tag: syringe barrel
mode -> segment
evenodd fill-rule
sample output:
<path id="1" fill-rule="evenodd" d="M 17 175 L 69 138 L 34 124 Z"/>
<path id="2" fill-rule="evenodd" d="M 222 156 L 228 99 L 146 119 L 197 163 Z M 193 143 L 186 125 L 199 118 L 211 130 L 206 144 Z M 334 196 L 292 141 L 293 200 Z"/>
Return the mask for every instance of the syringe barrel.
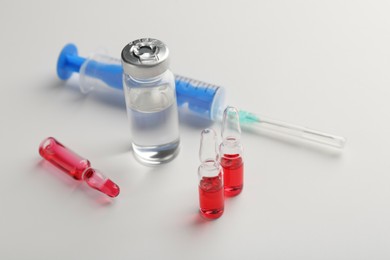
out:
<path id="1" fill-rule="evenodd" d="M 190 112 L 207 119 L 213 120 L 217 120 L 221 115 L 225 106 L 225 90 L 223 87 L 188 78 L 179 75 L 175 75 L 176 83 L 176 89 L 178 106 L 183 109 L 186 107 Z"/>
<path id="2" fill-rule="evenodd" d="M 85 94 L 91 91 L 96 88 L 100 88 L 109 87 L 123 91 L 123 83 L 122 79 L 123 73 L 122 65 L 120 60 L 103 54 L 98 54 L 96 53 L 87 58 L 80 68 L 79 73 L 79 83 L 81 92 Z"/>

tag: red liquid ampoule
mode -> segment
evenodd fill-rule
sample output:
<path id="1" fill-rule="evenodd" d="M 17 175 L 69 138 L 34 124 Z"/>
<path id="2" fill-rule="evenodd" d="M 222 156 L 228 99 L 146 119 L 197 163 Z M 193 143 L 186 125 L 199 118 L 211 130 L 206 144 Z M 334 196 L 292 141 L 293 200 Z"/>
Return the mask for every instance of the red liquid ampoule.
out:
<path id="1" fill-rule="evenodd" d="M 243 188 L 243 168 L 244 170 L 242 155 L 242 151 L 243 149 L 240 140 L 241 134 L 241 130 L 239 122 L 239 114 L 237 109 L 229 106 L 225 109 L 223 118 L 222 129 L 222 136 L 223 140 L 219 147 L 220 161 L 224 174 L 224 185 L 225 195 L 229 197 L 234 196 L 240 194 Z"/>
<path id="2" fill-rule="evenodd" d="M 204 129 L 201 134 L 201 142 L 199 155 L 200 155 L 201 164 L 198 169 L 199 183 L 199 194 L 200 212 L 203 217 L 207 219 L 217 219 L 224 213 L 224 200 L 223 177 L 222 169 L 217 161 L 216 144 L 216 134 L 214 130 L 210 129 Z"/>
<path id="3" fill-rule="evenodd" d="M 236 196 L 242 191 L 243 187 L 243 162 L 242 158 L 240 154 L 222 154 L 220 159 L 224 174 L 224 188 L 226 196 Z"/>
<path id="4" fill-rule="evenodd" d="M 77 180 L 83 180 L 91 187 L 111 197 L 115 197 L 119 195 L 120 190 L 117 184 L 116 184 L 102 174 L 97 170 L 90 167 L 90 163 L 87 159 L 83 158 L 67 148 L 60 143 L 53 137 L 49 137 L 42 141 L 39 147 L 39 152 L 42 157 L 68 174 Z"/>

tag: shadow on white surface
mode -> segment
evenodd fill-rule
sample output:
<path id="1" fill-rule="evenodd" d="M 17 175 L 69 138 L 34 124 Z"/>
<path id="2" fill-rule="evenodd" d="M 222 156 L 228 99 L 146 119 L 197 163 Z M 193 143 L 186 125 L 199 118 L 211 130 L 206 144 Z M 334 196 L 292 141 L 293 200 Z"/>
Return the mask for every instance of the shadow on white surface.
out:
<path id="1" fill-rule="evenodd" d="M 123 111 L 127 108 L 126 107 L 124 96 L 122 92 L 114 89 L 106 88 L 100 88 L 92 91 L 86 94 L 82 93 L 79 87 L 78 78 L 75 76 L 70 78 L 70 79 L 66 81 L 62 81 L 58 79 L 54 79 L 53 82 L 44 87 L 45 92 L 49 92 L 60 89 L 65 89 L 70 92 L 71 92 L 76 96 L 80 97 L 80 99 L 87 99 L 85 98 L 91 99 L 97 103 L 103 104 L 113 108 L 117 108 Z"/>
<path id="2" fill-rule="evenodd" d="M 81 184 L 81 183 L 65 173 L 47 161 L 43 159 L 41 159 L 36 163 L 36 167 L 35 168 L 42 170 L 42 173 L 47 173 L 48 176 L 55 176 L 53 177 L 48 177 L 50 178 L 54 178 L 58 179 L 59 183 L 61 183 L 64 185 L 71 191 L 78 189 Z"/>
<path id="3" fill-rule="evenodd" d="M 265 138 L 274 142 L 277 142 L 287 146 L 292 147 L 297 149 L 306 150 L 310 152 L 314 152 L 323 155 L 336 158 L 341 157 L 343 152 L 343 149 L 336 148 L 328 145 L 312 142 L 302 139 L 295 137 L 277 133 L 272 132 L 265 130 L 264 131 L 256 129 L 245 129 L 242 134 L 247 135 L 253 136 L 257 138 Z"/>
<path id="4" fill-rule="evenodd" d="M 85 183 L 83 181 L 77 180 L 70 176 L 66 173 L 62 171 L 50 163 L 42 159 L 37 163 L 35 168 L 42 169 L 42 171 L 47 173 L 47 176 L 54 176 L 53 178 L 57 179 L 59 183 L 62 183 L 68 189 L 70 193 L 77 194 L 75 193 L 83 194 L 79 196 L 87 196 L 93 201 L 102 206 L 107 206 L 112 204 L 113 200 L 100 192 L 91 188 Z M 50 189 L 54 191 L 54 189 L 48 186 L 48 190 Z M 57 189 L 56 192 L 63 192 Z M 74 199 L 78 199 L 75 196 Z"/>
<path id="5" fill-rule="evenodd" d="M 179 120 L 181 124 L 184 124 L 193 128 L 200 130 L 210 127 L 214 122 L 208 119 L 203 118 L 190 113 L 187 109 L 186 111 L 185 108 L 181 108 L 180 110 L 179 108 Z"/>
<path id="6" fill-rule="evenodd" d="M 204 226 L 212 224 L 214 222 L 216 222 L 220 219 L 206 219 L 203 217 L 201 215 L 198 209 L 193 215 L 191 219 L 190 225 L 195 228 L 199 226 Z M 224 215 L 220 216 L 223 217 L 223 216 Z"/>

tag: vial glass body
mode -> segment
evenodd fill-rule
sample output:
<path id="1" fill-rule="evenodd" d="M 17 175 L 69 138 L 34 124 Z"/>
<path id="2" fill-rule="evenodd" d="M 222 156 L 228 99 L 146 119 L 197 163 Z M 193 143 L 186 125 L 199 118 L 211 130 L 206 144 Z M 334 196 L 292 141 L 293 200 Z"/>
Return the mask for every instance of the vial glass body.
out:
<path id="1" fill-rule="evenodd" d="M 124 73 L 124 90 L 126 99 L 127 113 L 129 121 L 133 152 L 138 160 L 143 163 L 155 165 L 170 161 L 178 154 L 180 140 L 177 105 L 176 101 L 175 82 L 174 75 L 169 69 L 163 73 L 155 77 L 146 79 L 138 79 Z"/>

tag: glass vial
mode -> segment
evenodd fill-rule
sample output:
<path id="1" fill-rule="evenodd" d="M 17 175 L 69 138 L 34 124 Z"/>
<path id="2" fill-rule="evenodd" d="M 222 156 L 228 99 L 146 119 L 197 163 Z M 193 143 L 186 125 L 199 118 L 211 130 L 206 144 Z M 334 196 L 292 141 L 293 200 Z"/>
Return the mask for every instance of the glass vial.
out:
<path id="1" fill-rule="evenodd" d="M 217 148 L 217 136 L 214 130 L 210 129 L 204 129 L 201 133 L 201 138 L 199 155 L 201 163 L 198 169 L 199 183 L 199 194 L 200 212 L 203 217 L 207 219 L 215 219 L 220 217 L 224 211 L 224 200 L 223 177 L 222 169 L 218 161 Z"/>
<path id="2" fill-rule="evenodd" d="M 170 161 L 178 154 L 180 141 L 174 75 L 169 69 L 169 52 L 167 46 L 162 42 L 158 40 L 149 38 L 143 38 L 130 43 L 123 48 L 121 56 L 124 73 L 123 79 L 127 110 L 130 127 L 132 146 L 135 157 L 142 163 L 149 165 L 156 165 Z"/>
<path id="3" fill-rule="evenodd" d="M 223 169 L 224 175 L 224 185 L 225 195 L 229 197 L 238 195 L 242 191 L 243 187 L 243 163 L 242 154 L 243 148 L 240 140 L 241 138 L 241 130 L 239 120 L 239 114 L 237 108 L 229 106 L 225 109 L 223 117 L 222 128 L 221 136 L 223 140 L 219 148 L 220 162 Z"/>

